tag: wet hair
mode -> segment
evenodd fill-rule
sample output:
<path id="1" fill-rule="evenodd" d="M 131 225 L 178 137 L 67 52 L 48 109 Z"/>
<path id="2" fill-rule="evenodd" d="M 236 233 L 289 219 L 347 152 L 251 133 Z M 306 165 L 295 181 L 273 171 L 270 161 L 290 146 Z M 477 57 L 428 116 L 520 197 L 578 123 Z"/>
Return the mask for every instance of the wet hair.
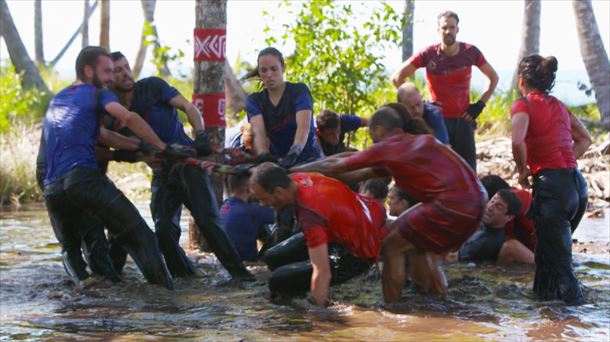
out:
<path id="1" fill-rule="evenodd" d="M 229 190 L 230 192 L 243 191 L 247 189 L 249 181 L 249 174 L 241 174 L 237 175 L 230 175 L 228 178 L 228 182 Z"/>
<path id="2" fill-rule="evenodd" d="M 496 192 L 507 205 L 507 215 L 515 216 L 519 214 L 521 207 L 521 201 L 515 193 L 508 189 L 503 189 Z"/>
<path id="3" fill-rule="evenodd" d="M 453 18 L 455 19 L 457 24 L 459 24 L 459 18 L 457 14 L 457 13 L 447 10 L 449 11 L 445 11 L 439 14 L 437 18 L 437 23 L 439 22 L 441 18 Z"/>
<path id="4" fill-rule="evenodd" d="M 247 73 L 243 78 L 244 79 L 248 79 L 260 76 L 258 70 L 259 69 L 258 64 L 259 59 L 263 56 L 270 55 L 275 56 L 279 61 L 282 67 L 286 66 L 285 65 L 285 62 L 282 54 L 280 51 L 273 47 L 267 47 L 260 51 L 257 57 L 257 66 L 252 70 Z"/>
<path id="5" fill-rule="evenodd" d="M 319 130 L 326 129 L 335 129 L 339 127 L 340 123 L 340 119 L 337 113 L 333 111 L 328 109 L 323 109 L 316 117 L 316 125 Z"/>
<path id="6" fill-rule="evenodd" d="M 488 198 L 492 198 L 499 190 L 506 189 L 510 189 L 510 185 L 501 177 L 497 175 L 490 174 L 483 177 L 480 180 L 482 184 L 486 190 L 488 194 Z"/>
<path id="7" fill-rule="evenodd" d="M 78 79 L 83 80 L 86 78 L 85 73 L 85 66 L 90 65 L 94 70 L 98 63 L 99 56 L 105 56 L 111 58 L 110 54 L 105 48 L 98 46 L 87 46 L 81 50 L 77 57 L 75 64 L 76 75 Z"/>
<path id="8" fill-rule="evenodd" d="M 402 124 L 393 127 L 401 127 L 404 132 L 409 133 L 414 135 L 429 134 L 433 134 L 433 132 L 423 119 L 419 117 L 412 116 L 404 105 L 400 103 L 389 103 L 383 106 L 388 107 L 394 110 L 398 115 L 401 118 Z"/>
<path id="9" fill-rule="evenodd" d="M 265 162 L 255 168 L 250 179 L 250 185 L 258 184 L 260 187 L 268 193 L 272 193 L 276 187 L 288 188 L 292 182 L 285 169 L 271 162 Z"/>
<path id="10" fill-rule="evenodd" d="M 112 61 L 114 62 L 120 59 L 125 58 L 127 58 L 119 51 L 115 51 L 110 54 L 111 56 Z"/>
<path id="11" fill-rule="evenodd" d="M 523 58 L 520 62 L 518 68 L 518 76 L 522 78 L 525 84 L 529 87 L 548 93 L 554 87 L 556 72 L 558 68 L 558 62 L 556 58 L 552 56 L 547 57 L 543 57 L 539 55 L 531 55 Z"/>
<path id="12" fill-rule="evenodd" d="M 367 180 L 363 183 L 361 192 L 369 194 L 372 197 L 377 200 L 382 200 L 386 198 L 388 194 L 388 184 L 387 179 L 382 177 L 383 178 L 372 178 Z"/>
<path id="13" fill-rule="evenodd" d="M 410 207 L 418 203 L 417 199 L 415 199 L 412 195 L 396 185 L 392 187 L 392 189 L 396 194 L 400 200 L 404 200 L 408 202 L 410 206 Z"/>

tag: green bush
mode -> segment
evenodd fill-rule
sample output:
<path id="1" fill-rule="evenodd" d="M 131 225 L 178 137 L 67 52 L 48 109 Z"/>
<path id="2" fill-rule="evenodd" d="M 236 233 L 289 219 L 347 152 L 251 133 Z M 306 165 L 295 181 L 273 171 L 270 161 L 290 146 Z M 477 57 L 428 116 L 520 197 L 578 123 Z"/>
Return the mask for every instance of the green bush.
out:
<path id="1" fill-rule="evenodd" d="M 47 104 L 50 99 L 50 95 L 35 89 L 23 89 L 21 85 L 21 75 L 17 73 L 12 65 L 8 64 L 0 67 L 0 133 L 6 133 L 19 122 L 29 125 L 39 120 L 43 117 Z"/>

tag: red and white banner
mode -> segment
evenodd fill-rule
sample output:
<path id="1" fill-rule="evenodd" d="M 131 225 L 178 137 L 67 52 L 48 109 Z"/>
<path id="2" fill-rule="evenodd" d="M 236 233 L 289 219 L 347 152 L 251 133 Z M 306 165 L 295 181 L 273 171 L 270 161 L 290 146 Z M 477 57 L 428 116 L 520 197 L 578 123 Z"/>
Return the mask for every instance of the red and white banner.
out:
<path id="1" fill-rule="evenodd" d="M 194 28 L 194 61 L 224 61 L 226 56 L 226 29 L 214 29 Z"/>
<path id="2" fill-rule="evenodd" d="M 192 102 L 199 110 L 203 116 L 205 127 L 226 127 L 225 114 L 226 101 L 224 92 L 219 93 L 214 93 L 200 94 L 202 93 L 193 94 L 192 98 Z"/>

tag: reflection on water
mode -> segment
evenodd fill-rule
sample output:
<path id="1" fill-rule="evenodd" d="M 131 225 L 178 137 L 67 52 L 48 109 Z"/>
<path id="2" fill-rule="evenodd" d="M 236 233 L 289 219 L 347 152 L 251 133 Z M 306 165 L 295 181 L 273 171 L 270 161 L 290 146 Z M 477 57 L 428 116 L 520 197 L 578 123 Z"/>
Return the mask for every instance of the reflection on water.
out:
<path id="1" fill-rule="evenodd" d="M 146 285 L 133 263 L 129 263 L 124 273 L 124 284 L 102 283 L 80 292 L 71 288 L 61 264 L 59 246 L 54 238 L 44 207 L 35 207 L 16 212 L 3 212 L 0 217 L 0 340 L 74 339 L 153 340 L 309 340 L 315 339 L 388 341 L 395 340 L 547 340 L 608 340 L 610 325 L 610 268 L 608 219 L 584 220 L 575 237 L 582 242 L 595 241 L 586 253 L 577 253 L 582 247 L 575 248 L 576 270 L 585 287 L 588 304 L 578 307 L 566 307 L 556 302 L 539 302 L 532 300 L 531 291 L 532 269 L 528 267 L 507 267 L 491 265 L 460 264 L 448 266 L 449 294 L 447 299 L 422 296 L 410 290 L 406 292 L 404 302 L 387 307 L 382 305 L 379 275 L 376 271 L 332 289 L 332 297 L 337 303 L 329 309 L 312 309 L 302 298 L 282 302 L 269 302 L 266 281 L 269 274 L 263 266 L 249 266 L 258 279 L 255 283 L 237 284 L 230 282 L 227 274 L 210 255 L 193 255 L 203 276 L 176 280 L 176 291 L 169 291 L 157 286 Z M 139 208 L 150 223 L 147 207 L 143 204 Z"/>

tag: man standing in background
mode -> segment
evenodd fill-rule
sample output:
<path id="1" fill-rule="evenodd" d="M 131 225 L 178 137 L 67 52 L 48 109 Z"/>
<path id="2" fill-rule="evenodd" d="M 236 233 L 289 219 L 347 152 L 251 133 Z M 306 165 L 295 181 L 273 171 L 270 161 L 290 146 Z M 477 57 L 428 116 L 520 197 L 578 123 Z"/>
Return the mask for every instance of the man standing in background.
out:
<path id="1" fill-rule="evenodd" d="M 498 75 L 479 50 L 473 45 L 457 41 L 459 19 L 457 13 L 450 11 L 445 11 L 438 16 L 438 31 L 441 36 L 441 43 L 429 46 L 407 60 L 393 76 L 392 81 L 397 88 L 419 68 L 425 67 L 428 84 L 432 100 L 442 108 L 451 147 L 476 171 L 476 148 L 474 138 L 475 120 L 482 111 L 495 89 L 498 82 Z M 476 65 L 489 80 L 487 88 L 477 102 L 470 104 L 471 65 Z"/>

